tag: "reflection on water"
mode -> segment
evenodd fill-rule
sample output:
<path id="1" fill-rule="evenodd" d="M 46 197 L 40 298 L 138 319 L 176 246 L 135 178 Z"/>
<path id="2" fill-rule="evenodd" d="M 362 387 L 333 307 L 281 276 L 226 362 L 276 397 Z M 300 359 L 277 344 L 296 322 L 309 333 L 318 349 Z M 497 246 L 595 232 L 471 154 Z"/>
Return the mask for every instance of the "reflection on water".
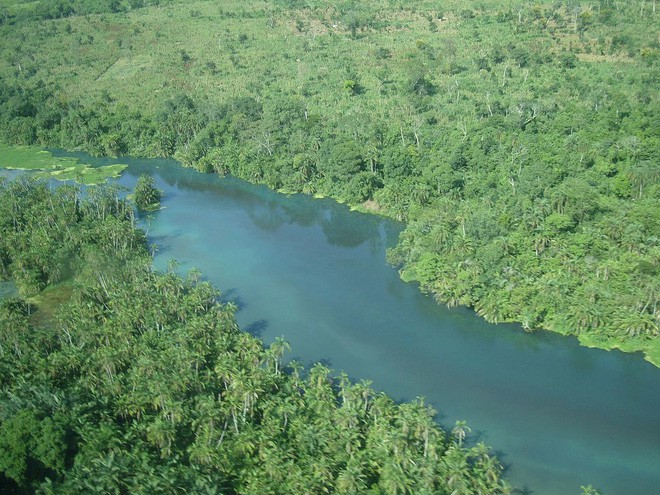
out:
<path id="1" fill-rule="evenodd" d="M 637 356 L 580 347 L 573 339 L 545 332 L 525 333 L 516 325 L 490 325 L 466 309 L 447 310 L 399 279 L 395 270 L 385 264 L 385 248 L 394 244 L 402 226 L 378 217 L 353 212 L 329 200 L 318 200 L 298 195 L 288 197 L 232 178 L 220 178 L 180 168 L 173 161 L 120 159 L 131 166 L 119 182 L 131 188 L 139 174 L 151 173 L 165 193 L 163 209 L 153 214 L 148 225 L 150 239 L 160 246 L 154 264 L 162 269 L 175 257 L 184 269 L 197 267 L 238 306 L 239 325 L 268 342 L 283 334 L 292 344 L 292 354 L 305 363 L 324 360 L 353 377 L 372 380 L 375 387 L 401 400 L 422 396 L 439 412 L 439 421 L 449 427 L 457 419 L 466 419 L 473 429 L 473 438 L 495 446 L 509 469 L 510 481 L 536 495 L 578 494 L 581 486 L 591 484 L 608 494 L 654 494 L 660 482 L 660 371 Z M 98 165 L 114 162 L 97 158 Z"/>
<path id="2" fill-rule="evenodd" d="M 328 199 L 315 199 L 299 194 L 284 196 L 271 190 L 264 186 L 256 186 L 232 177 L 226 177 L 219 181 L 216 175 L 198 173 L 190 169 L 183 169 L 173 160 L 160 159 L 156 160 L 137 160 L 133 158 L 114 159 L 105 157 L 91 157 L 84 153 L 73 153 L 60 150 L 49 150 L 56 156 L 73 156 L 94 166 L 103 166 L 119 162 L 130 163 L 130 169 L 120 183 L 132 187 L 133 179 L 142 174 L 154 174 L 170 188 L 165 188 L 165 200 L 176 200 L 177 189 L 192 192 L 207 193 L 241 205 L 255 225 L 264 230 L 274 231 L 285 225 L 293 224 L 304 227 L 320 225 L 330 245 L 345 247 L 355 247 L 379 238 L 378 229 L 385 224 L 388 235 L 389 245 L 393 245 L 403 226 L 399 223 L 390 221 L 384 223 L 380 217 L 351 211 L 345 207 L 338 207 L 335 201 Z"/>

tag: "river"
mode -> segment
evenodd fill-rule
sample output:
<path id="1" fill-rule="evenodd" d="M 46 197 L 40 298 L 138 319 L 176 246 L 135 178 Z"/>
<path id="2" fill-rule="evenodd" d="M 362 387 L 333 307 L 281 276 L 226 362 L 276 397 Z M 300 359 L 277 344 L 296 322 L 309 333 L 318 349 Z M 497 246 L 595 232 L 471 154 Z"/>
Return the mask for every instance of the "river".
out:
<path id="1" fill-rule="evenodd" d="M 547 332 L 526 333 L 517 325 L 491 325 L 466 309 L 446 309 L 420 293 L 415 285 L 401 282 L 395 269 L 385 263 L 385 249 L 394 244 L 403 225 L 376 216 L 358 213 L 327 199 L 315 199 L 301 195 L 287 196 L 235 179 L 199 174 L 170 160 L 120 159 L 130 166 L 118 182 L 131 188 L 141 173 L 151 174 L 164 192 L 163 209 L 141 220 L 156 251 L 155 265 L 162 269 L 174 258 L 184 271 L 196 267 L 238 307 L 237 318 L 242 328 L 269 342 L 281 335 L 292 344 L 291 357 L 307 365 L 321 360 L 355 379 L 365 379 L 400 401 L 422 396 L 438 411 L 438 421 L 449 429 L 457 419 L 465 419 L 472 430 L 468 438 L 492 445 L 507 468 L 507 478 L 524 493 L 538 495 L 579 495 L 581 486 L 590 484 L 609 495 L 648 495 L 660 488 L 660 371 L 639 356 L 580 347 L 576 340 Z M 118 162 L 75 154 L 96 165 Z"/>

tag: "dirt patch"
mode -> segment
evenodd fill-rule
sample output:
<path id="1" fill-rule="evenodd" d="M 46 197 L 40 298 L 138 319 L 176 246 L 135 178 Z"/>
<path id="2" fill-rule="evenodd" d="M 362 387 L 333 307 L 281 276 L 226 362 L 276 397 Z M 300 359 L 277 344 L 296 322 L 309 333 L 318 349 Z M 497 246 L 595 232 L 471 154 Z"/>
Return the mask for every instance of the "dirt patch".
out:
<path id="1" fill-rule="evenodd" d="M 575 56 L 581 61 L 586 62 L 600 62 L 623 63 L 630 63 L 634 62 L 634 59 L 623 55 L 603 55 L 595 54 L 579 53 Z"/>
<path id="2" fill-rule="evenodd" d="M 378 212 L 382 210 L 381 206 L 378 203 L 373 200 L 366 200 L 362 205 L 362 206 L 365 210 L 374 211 L 378 211 Z"/>

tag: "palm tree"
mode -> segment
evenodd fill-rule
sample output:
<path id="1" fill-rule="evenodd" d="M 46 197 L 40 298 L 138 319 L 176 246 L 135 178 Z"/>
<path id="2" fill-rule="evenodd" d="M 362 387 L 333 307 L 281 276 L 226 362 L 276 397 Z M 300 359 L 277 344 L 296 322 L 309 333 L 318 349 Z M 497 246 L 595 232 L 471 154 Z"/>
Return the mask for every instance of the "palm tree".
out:
<path id="1" fill-rule="evenodd" d="M 282 363 L 282 358 L 285 352 L 290 351 L 291 347 L 289 343 L 282 338 L 284 337 L 277 337 L 273 343 L 271 344 L 266 352 L 266 360 L 268 364 L 272 363 L 274 366 L 274 371 L 276 375 L 279 375 Z"/>
<path id="2" fill-rule="evenodd" d="M 463 420 L 457 420 L 452 430 L 452 435 L 457 439 L 459 447 L 461 446 L 468 433 L 471 432 L 471 427 L 467 426 L 467 422 Z"/>
<path id="3" fill-rule="evenodd" d="M 655 337 L 659 335 L 659 330 L 658 323 L 651 313 L 638 311 L 630 308 L 620 308 L 614 315 L 612 322 L 615 328 L 630 337 L 636 337 L 640 336 L 649 337 Z"/>
<path id="4" fill-rule="evenodd" d="M 631 168 L 628 175 L 631 181 L 632 185 L 638 189 L 638 198 L 642 198 L 644 188 L 652 185 L 656 183 L 660 180 L 660 171 L 658 170 L 658 166 L 647 160 L 641 162 L 637 165 Z"/>
<path id="5" fill-rule="evenodd" d="M 451 444 L 441 459 L 441 468 L 446 486 L 450 493 L 456 495 L 466 495 L 470 492 L 467 480 L 469 476 L 469 465 L 466 450 L 455 444 Z"/>
<path id="6" fill-rule="evenodd" d="M 345 468 L 337 475 L 336 482 L 336 487 L 337 493 L 349 495 L 362 493 L 367 489 L 366 482 L 366 477 L 364 473 L 364 468 L 361 461 L 356 457 L 351 457 L 348 461 Z"/>
<path id="7" fill-rule="evenodd" d="M 506 301 L 500 300 L 499 301 L 492 297 L 486 296 L 476 302 L 474 306 L 476 313 L 487 321 L 496 324 L 503 319 L 503 315 L 502 306 L 506 304 Z"/>

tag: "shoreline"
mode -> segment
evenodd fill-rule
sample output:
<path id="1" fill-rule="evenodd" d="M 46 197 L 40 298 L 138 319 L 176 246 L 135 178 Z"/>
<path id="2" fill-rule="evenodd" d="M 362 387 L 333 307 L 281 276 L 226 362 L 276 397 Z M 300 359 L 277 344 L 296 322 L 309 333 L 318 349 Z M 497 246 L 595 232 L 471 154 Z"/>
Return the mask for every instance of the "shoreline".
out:
<path id="1" fill-rule="evenodd" d="M 553 328 L 547 325 L 526 330 L 521 325 L 520 331 L 547 331 L 576 338 L 581 346 L 609 351 L 615 350 L 629 354 L 641 353 L 643 359 L 660 369 L 660 337 L 648 340 L 646 346 L 637 345 L 633 342 L 619 342 L 607 338 L 598 343 L 601 338 L 597 335 L 585 334 L 576 334 Z M 366 214 L 380 216 L 407 225 L 407 223 L 396 219 L 387 214 L 387 210 L 380 206 L 376 201 L 368 200 L 361 204 L 355 205 L 344 200 L 318 193 L 312 194 L 272 188 L 262 182 L 256 182 L 238 177 L 237 178 L 255 185 L 264 185 L 271 191 L 289 196 L 297 194 L 301 194 L 318 199 L 331 199 L 337 203 L 346 205 L 350 210 Z M 222 177 L 222 175 L 215 172 L 204 172 L 193 166 L 186 166 L 180 161 L 173 157 L 159 157 L 137 156 L 133 158 L 144 159 L 161 158 L 175 161 L 181 167 L 195 170 L 199 174 L 211 173 Z M 522 325 L 521 321 L 510 319 L 494 322 L 480 315 L 475 311 L 474 306 L 465 306 L 461 305 L 489 323 L 511 323 Z M 95 170 L 100 168 L 121 166 L 123 168 L 117 173 L 122 174 L 127 166 L 121 163 L 100 167 L 91 167 L 80 159 L 76 159 L 78 165 L 82 168 L 86 167 Z M 400 279 L 407 283 L 421 283 L 413 276 L 406 276 L 406 270 L 398 269 Z M 44 170 L 34 167 L 0 167 L 10 170 L 40 171 Z M 45 148 L 40 148 L 39 153 L 48 153 L 51 159 L 56 160 L 60 159 Z M 51 178 L 63 181 L 73 179 L 67 176 L 63 178 L 54 173 L 49 173 Z M 82 149 L 76 150 L 61 150 L 65 153 L 86 153 L 92 156 L 89 152 Z M 0 141 L 0 157 L 4 147 L 13 147 Z M 104 178 L 115 178 L 120 177 L 112 170 L 113 174 Z M 113 160 L 120 160 L 122 157 L 104 157 Z M 417 288 L 421 293 L 425 293 L 421 286 Z M 437 305 L 444 304 L 436 300 Z M 33 149 L 38 147 L 24 147 Z M 94 183 L 85 185 L 98 185 Z M 131 154 L 125 157 L 133 157 Z M 55 172 L 61 172 L 55 168 Z"/>

